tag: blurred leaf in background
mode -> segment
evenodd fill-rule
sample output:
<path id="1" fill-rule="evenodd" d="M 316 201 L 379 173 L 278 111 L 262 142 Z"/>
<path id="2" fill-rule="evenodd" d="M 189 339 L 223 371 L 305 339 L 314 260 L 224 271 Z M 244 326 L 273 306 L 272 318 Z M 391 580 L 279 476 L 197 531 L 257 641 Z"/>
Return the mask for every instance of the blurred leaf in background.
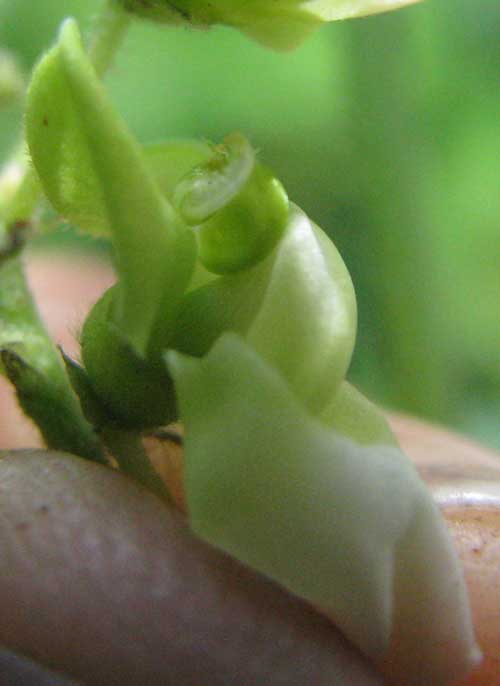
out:
<path id="1" fill-rule="evenodd" d="M 296 52 L 275 55 L 226 28 L 202 32 L 135 24 L 107 81 L 114 99 L 136 134 L 145 142 L 178 136 L 195 136 L 218 140 L 233 130 L 243 130 L 283 182 L 291 197 L 330 234 L 344 256 L 354 280 L 359 302 L 359 337 L 350 377 L 374 399 L 392 408 L 442 422 L 500 448 L 500 51 L 500 4 L 485 0 L 433 0 L 395 13 L 326 26 Z M 61 18 L 72 13 L 88 27 L 99 4 L 97 0 L 0 0 L 0 44 L 13 51 L 25 70 L 52 41 Z M 0 112 L 0 151 L 5 155 L 19 131 L 21 108 Z"/>

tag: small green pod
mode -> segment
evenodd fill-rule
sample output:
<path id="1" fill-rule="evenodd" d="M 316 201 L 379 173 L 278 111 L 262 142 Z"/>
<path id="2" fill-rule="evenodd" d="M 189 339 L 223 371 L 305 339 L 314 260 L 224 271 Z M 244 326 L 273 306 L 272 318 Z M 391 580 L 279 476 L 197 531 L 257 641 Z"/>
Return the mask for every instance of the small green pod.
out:
<path id="1" fill-rule="evenodd" d="M 81 350 L 84 366 L 93 389 L 108 413 L 111 422 L 116 421 L 122 426 L 139 429 L 166 424 L 174 420 L 177 414 L 175 396 L 172 380 L 162 361 L 147 360 L 139 356 L 113 322 L 110 316 L 117 286 L 114 286 L 98 301 L 91 311 L 84 324 L 81 337 Z"/>

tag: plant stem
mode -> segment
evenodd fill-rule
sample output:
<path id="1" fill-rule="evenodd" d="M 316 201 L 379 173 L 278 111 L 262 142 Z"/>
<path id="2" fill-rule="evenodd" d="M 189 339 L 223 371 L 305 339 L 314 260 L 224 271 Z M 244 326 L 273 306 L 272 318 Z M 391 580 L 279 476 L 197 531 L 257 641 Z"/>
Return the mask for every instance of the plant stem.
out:
<path id="1" fill-rule="evenodd" d="M 94 27 L 89 43 L 89 57 L 97 72 L 101 76 L 109 69 L 122 42 L 131 20 L 130 16 L 118 4 L 115 0 L 107 0 L 96 20 Z"/>
<path id="2" fill-rule="evenodd" d="M 172 499 L 163 481 L 152 465 L 144 449 L 139 431 L 120 429 L 115 427 L 107 426 L 100 431 L 103 441 L 118 464 L 121 471 L 129 476 L 169 504 L 172 504 Z"/>

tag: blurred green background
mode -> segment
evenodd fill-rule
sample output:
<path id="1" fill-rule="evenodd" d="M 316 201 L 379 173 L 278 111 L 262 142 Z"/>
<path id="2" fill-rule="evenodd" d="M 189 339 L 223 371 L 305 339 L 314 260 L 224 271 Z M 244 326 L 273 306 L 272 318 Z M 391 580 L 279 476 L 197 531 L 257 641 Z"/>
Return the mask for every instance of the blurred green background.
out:
<path id="1" fill-rule="evenodd" d="M 205 32 L 159 28 L 142 22 L 134 25 L 107 81 L 112 97 L 140 140 L 147 142 L 174 136 L 195 136 L 218 140 L 235 129 L 245 132 L 286 186 L 291 197 L 331 235 L 343 255 L 355 282 L 359 305 L 359 336 L 350 376 L 370 397 L 387 406 L 440 422 L 500 448 L 500 4 L 491 0 L 433 0 L 390 14 L 325 26 L 294 54 L 273 54 L 227 28 Z M 27 72 L 41 50 L 49 46 L 63 16 L 73 14 L 87 30 L 100 3 L 95 0 L 0 0 L 0 44 L 13 50 Z M 5 157 L 20 131 L 21 107 L 0 111 L 0 154 Z"/>

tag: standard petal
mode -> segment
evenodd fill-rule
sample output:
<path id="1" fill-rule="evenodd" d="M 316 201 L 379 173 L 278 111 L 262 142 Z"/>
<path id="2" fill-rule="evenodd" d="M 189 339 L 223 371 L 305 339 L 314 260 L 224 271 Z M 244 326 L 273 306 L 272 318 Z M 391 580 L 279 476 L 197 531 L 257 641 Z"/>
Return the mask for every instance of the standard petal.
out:
<path id="1" fill-rule="evenodd" d="M 186 428 L 186 491 L 192 528 L 201 537 L 276 580 L 293 592 L 327 611 L 344 633 L 370 657 L 381 663 L 388 653 L 396 617 L 398 630 L 411 632 L 408 662 L 401 669 L 418 670 L 427 680 L 421 683 L 441 683 L 467 669 L 477 656 L 462 573 L 439 512 L 408 459 L 394 446 L 362 446 L 338 435 L 308 415 L 282 378 L 238 336 L 225 333 L 206 357 L 199 360 L 171 353 L 168 358 Z"/>

